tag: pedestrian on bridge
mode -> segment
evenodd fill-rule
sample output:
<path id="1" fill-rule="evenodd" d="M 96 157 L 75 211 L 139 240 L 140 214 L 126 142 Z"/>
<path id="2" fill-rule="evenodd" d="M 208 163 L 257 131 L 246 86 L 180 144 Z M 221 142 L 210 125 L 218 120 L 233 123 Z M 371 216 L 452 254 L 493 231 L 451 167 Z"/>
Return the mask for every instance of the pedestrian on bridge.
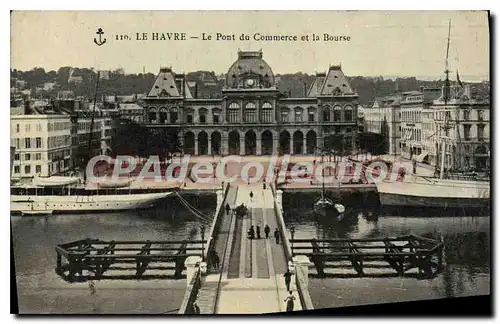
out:
<path id="1" fill-rule="evenodd" d="M 256 229 L 257 239 L 261 239 L 261 237 L 260 226 L 257 226 Z"/>
<path id="2" fill-rule="evenodd" d="M 220 265 L 220 258 L 217 252 L 215 251 L 214 250 L 213 260 L 213 264 L 215 268 L 215 269 L 219 269 Z"/>
<path id="3" fill-rule="evenodd" d="M 276 244 L 279 244 L 280 238 L 280 234 L 278 228 L 276 228 L 274 232 L 274 236 L 276 241 Z"/>
<path id="4" fill-rule="evenodd" d="M 269 238 L 270 228 L 266 223 L 266 225 L 264 229 L 265 235 L 267 240 Z"/>
<path id="5" fill-rule="evenodd" d="M 197 303 L 197 301 L 194 301 L 192 305 L 193 307 L 193 313 L 196 314 L 200 314 L 200 309 Z"/>
<path id="6" fill-rule="evenodd" d="M 225 207 L 226 211 L 226 215 L 229 215 L 229 213 L 231 209 L 228 203 L 227 202 Z"/>
<path id="7" fill-rule="evenodd" d="M 286 303 L 286 311 L 293 311 L 294 307 L 294 302 L 295 298 L 292 291 L 289 291 L 289 296 L 284 300 Z"/>
<path id="8" fill-rule="evenodd" d="M 287 291 L 290 291 L 290 286 L 292 274 L 289 269 L 288 267 L 286 273 L 282 276 L 285 278 L 285 282 Z"/>
<path id="9" fill-rule="evenodd" d="M 253 191 L 251 191 L 249 195 L 250 197 L 250 201 L 254 200 L 253 199 Z"/>
<path id="10" fill-rule="evenodd" d="M 252 224 L 248 232 L 248 234 L 250 239 L 254 239 L 255 235 L 255 232 L 254 227 Z"/>

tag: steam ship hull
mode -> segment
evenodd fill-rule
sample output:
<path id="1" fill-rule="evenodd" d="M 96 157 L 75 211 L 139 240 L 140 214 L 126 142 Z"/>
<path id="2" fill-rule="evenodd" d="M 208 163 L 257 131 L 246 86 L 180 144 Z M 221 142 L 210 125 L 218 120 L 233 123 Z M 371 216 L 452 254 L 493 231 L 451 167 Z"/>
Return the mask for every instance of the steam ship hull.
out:
<path id="1" fill-rule="evenodd" d="M 153 193 L 120 195 L 90 195 L 86 196 L 80 195 L 52 196 L 18 195 L 11 195 L 11 213 L 26 215 L 45 215 L 55 213 L 67 213 L 104 212 L 111 212 L 123 210 L 130 210 L 147 208 L 152 207 L 155 203 L 171 194 L 171 192 L 165 192 L 163 193 Z"/>
<path id="2" fill-rule="evenodd" d="M 418 180 L 415 182 L 382 182 L 377 184 L 380 202 L 382 206 L 403 207 L 418 207 L 441 208 L 488 208 L 490 204 L 490 182 L 449 180 Z"/>

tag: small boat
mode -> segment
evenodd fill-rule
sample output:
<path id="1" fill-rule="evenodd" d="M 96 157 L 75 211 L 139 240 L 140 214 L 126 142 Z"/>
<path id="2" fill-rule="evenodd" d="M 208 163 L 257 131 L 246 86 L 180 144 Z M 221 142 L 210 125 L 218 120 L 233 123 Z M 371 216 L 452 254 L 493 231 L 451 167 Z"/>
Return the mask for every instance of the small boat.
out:
<path id="1" fill-rule="evenodd" d="M 38 187 L 61 187 L 79 184 L 81 183 L 81 178 L 77 177 L 56 176 L 44 177 L 35 176 L 32 180 L 32 185 Z"/>
<path id="2" fill-rule="evenodd" d="M 107 179 L 103 180 L 100 180 L 97 184 L 99 188 L 121 188 L 129 186 L 135 180 L 131 179 L 120 179 L 118 180 Z"/>
<path id="3" fill-rule="evenodd" d="M 330 198 L 326 197 L 325 193 L 324 174 L 324 167 L 322 170 L 322 178 L 323 176 L 321 196 L 315 203 L 314 206 L 314 211 L 323 216 L 335 219 L 340 220 L 344 219 L 345 213 L 345 208 L 340 202 L 340 181 L 338 184 L 338 202 L 333 202 Z M 322 164 L 324 155 L 322 153 Z"/>
<path id="4" fill-rule="evenodd" d="M 22 216 L 36 216 L 38 215 L 43 216 L 52 215 L 54 211 L 52 210 L 25 210 L 21 211 L 21 213 Z"/>
<path id="5" fill-rule="evenodd" d="M 345 208 L 342 204 L 336 203 L 333 202 L 333 201 L 326 197 L 322 197 L 317 201 L 316 202 L 314 206 L 315 211 L 324 216 L 329 217 L 336 217 L 337 220 L 341 220 L 344 218 L 345 214 Z"/>

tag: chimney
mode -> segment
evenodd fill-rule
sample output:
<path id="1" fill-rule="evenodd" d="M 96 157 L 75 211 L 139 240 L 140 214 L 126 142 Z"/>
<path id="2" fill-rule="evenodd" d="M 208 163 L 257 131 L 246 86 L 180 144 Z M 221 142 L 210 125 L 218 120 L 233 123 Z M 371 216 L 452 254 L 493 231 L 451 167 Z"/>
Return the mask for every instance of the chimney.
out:
<path id="1" fill-rule="evenodd" d="M 198 98 L 198 81 L 196 81 L 195 85 L 195 89 L 194 98 Z"/>

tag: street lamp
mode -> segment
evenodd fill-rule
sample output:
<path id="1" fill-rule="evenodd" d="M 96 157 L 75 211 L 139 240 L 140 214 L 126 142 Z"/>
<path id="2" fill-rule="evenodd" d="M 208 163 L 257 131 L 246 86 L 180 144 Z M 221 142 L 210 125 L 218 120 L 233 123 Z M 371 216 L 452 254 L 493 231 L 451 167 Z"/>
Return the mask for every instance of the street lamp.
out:
<path id="1" fill-rule="evenodd" d="M 294 254 L 294 252 L 293 254 L 294 246 L 294 241 L 293 243 L 295 232 L 295 228 L 296 227 L 292 226 L 290 228 L 291 237 L 292 241 L 291 240 L 292 248 L 292 258 Z"/>

